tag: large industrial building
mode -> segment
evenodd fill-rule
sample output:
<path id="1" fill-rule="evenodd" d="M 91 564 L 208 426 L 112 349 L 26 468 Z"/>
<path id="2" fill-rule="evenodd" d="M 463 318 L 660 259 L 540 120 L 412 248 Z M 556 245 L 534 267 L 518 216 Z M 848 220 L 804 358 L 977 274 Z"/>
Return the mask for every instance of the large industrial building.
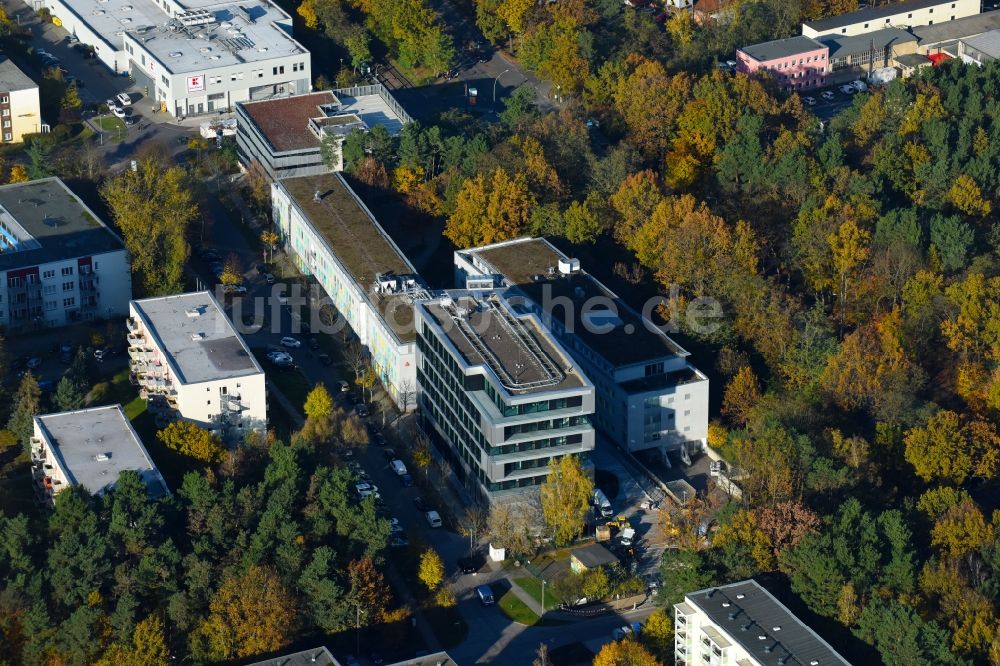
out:
<path id="1" fill-rule="evenodd" d="M 256 161 L 272 179 L 314 175 L 343 170 L 343 161 L 340 147 L 348 133 L 354 130 L 366 131 L 379 124 L 396 135 L 403 126 L 412 119 L 384 87 L 380 84 L 330 91 L 324 91 L 262 101 L 241 102 L 236 105 L 238 155 L 243 168 L 248 168 Z M 335 164 L 328 166 L 321 156 L 321 143 L 328 136 L 335 142 Z"/>
<path id="2" fill-rule="evenodd" d="M 630 452 L 650 450 L 677 454 L 682 461 L 689 461 L 692 453 L 702 450 L 707 440 L 708 416 L 708 378 L 687 361 L 688 353 L 649 320 L 581 268 L 579 261 L 568 257 L 543 238 L 524 238 L 454 253 L 457 286 L 470 289 L 512 288 L 525 298 L 526 307 L 537 314 L 596 387 L 595 425 L 615 442 Z"/>
<path id="3" fill-rule="evenodd" d="M 177 418 L 187 420 L 214 432 L 225 442 L 239 442 L 251 431 L 265 432 L 267 423 L 265 373 L 211 292 L 204 291 L 131 301 L 127 328 L 128 350 L 133 378 L 140 388 L 140 397 L 144 398 L 162 425 Z"/>
<path id="4" fill-rule="evenodd" d="M 151 497 L 158 497 L 169 493 L 166 483 L 119 405 L 114 405 L 38 416 L 34 417 L 34 433 L 30 443 L 33 478 L 38 496 L 46 504 L 51 505 L 58 493 L 72 485 L 82 485 L 91 495 L 100 495 L 114 487 L 122 471 L 135 471 L 147 485 Z"/>
<path id="5" fill-rule="evenodd" d="M 190 0 L 182 3 L 174 0 L 43 0 L 54 20 L 82 42 L 93 46 L 97 57 L 115 73 L 128 74 L 169 113 L 178 117 L 232 110 L 236 102 L 307 92 L 312 88 L 310 54 L 293 38 L 291 17 L 270 0 L 258 0 L 252 3 L 223 2 L 215 0 Z"/>
<path id="6" fill-rule="evenodd" d="M 282 179 L 272 183 L 272 212 L 276 230 L 287 253 L 302 273 L 314 279 L 363 345 L 369 350 L 372 363 L 387 390 L 402 410 L 413 409 L 416 392 L 416 357 L 413 303 L 429 296 L 417 271 L 338 172 L 321 175 Z"/>
<path id="7" fill-rule="evenodd" d="M 507 301 L 501 292 L 454 291 L 416 304 L 418 405 L 425 430 L 436 434 L 456 474 L 489 501 L 508 495 L 523 493 L 545 482 L 550 464 L 563 456 L 584 454 L 595 447 L 594 430 L 591 419 L 595 404 L 594 387 L 535 315 Z"/>
<path id="8" fill-rule="evenodd" d="M 128 255 L 121 239 L 109 228 L 57 177 L 0 186 L 0 270 L 5 278 L 0 283 L 0 326 L 14 333 L 126 315 L 131 294 L 131 275 Z"/>

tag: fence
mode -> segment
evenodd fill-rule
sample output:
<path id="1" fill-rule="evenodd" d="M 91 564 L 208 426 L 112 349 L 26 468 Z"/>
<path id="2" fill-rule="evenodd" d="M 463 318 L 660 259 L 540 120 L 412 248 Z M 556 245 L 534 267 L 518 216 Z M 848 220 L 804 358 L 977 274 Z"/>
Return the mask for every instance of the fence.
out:
<path id="1" fill-rule="evenodd" d="M 365 96 L 378 95 L 401 120 L 403 124 L 413 122 L 412 118 L 382 84 L 355 86 L 347 88 L 336 89 L 332 92 L 338 96 L 361 97 Z"/>

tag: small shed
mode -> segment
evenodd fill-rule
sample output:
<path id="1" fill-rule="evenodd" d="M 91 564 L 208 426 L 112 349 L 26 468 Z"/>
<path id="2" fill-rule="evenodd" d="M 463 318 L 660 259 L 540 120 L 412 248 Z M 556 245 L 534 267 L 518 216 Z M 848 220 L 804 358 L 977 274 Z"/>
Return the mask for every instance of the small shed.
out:
<path id="1" fill-rule="evenodd" d="M 570 566 L 572 571 L 578 574 L 617 562 L 617 557 L 606 548 L 599 544 L 595 543 L 584 547 L 576 549 L 571 553 L 570 560 Z"/>

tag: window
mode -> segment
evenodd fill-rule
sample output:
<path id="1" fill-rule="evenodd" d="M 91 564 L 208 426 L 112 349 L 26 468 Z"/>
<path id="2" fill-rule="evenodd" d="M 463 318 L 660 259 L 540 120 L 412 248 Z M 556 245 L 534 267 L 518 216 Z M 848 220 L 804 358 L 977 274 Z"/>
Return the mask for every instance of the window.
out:
<path id="1" fill-rule="evenodd" d="M 72 298 L 67 298 L 63 299 L 63 306 L 66 307 L 70 307 L 75 305 L 75 298 L 71 297 Z"/>
<path id="2" fill-rule="evenodd" d="M 929 14 L 933 14 L 934 9 L 932 8 L 929 9 Z"/>
<path id="3" fill-rule="evenodd" d="M 9 120 L 4 120 L 3 123 L 3 127 L 6 128 L 10 128 L 11 126 L 11 121 Z"/>
<path id="4" fill-rule="evenodd" d="M 909 13 L 907 16 L 908 19 L 912 19 L 912 13 Z"/>
<path id="5" fill-rule="evenodd" d="M 690 400 L 691 398 L 691 394 L 685 394 L 684 396 L 684 400 Z"/>
<path id="6" fill-rule="evenodd" d="M 867 23 L 865 23 L 864 26 L 865 29 L 869 28 L 869 24 Z"/>
<path id="7" fill-rule="evenodd" d="M 930 20 L 928 23 L 928 25 L 933 25 L 933 20 Z"/>
<path id="8" fill-rule="evenodd" d="M 10 116 L 10 110 L 8 109 L 3 109 L 2 112 L 2 116 L 6 117 Z"/>
<path id="9" fill-rule="evenodd" d="M 74 287 L 74 283 L 72 282 L 65 282 L 63 283 L 62 284 L 62 291 L 72 291 Z"/>
<path id="10" fill-rule="evenodd" d="M 206 404 L 209 405 L 213 404 L 212 403 L 211 399 L 210 401 L 209 399 Z"/>
<path id="11" fill-rule="evenodd" d="M 684 412 L 684 416 L 690 416 L 690 410 L 685 410 Z"/>
<path id="12" fill-rule="evenodd" d="M 61 273 L 64 276 L 68 276 L 73 275 L 74 271 L 73 267 L 66 267 L 62 268 Z"/>
<path id="13" fill-rule="evenodd" d="M 0 97 L 0 103 L 6 104 L 9 103 L 9 96 L 3 95 L 5 96 Z"/>
<path id="14" fill-rule="evenodd" d="M 161 81 L 165 87 L 169 88 L 169 81 L 168 79 L 165 75 L 161 75 Z"/>
<path id="15" fill-rule="evenodd" d="M 55 273 L 55 271 L 50 269 L 43 272 L 43 279 L 48 279 L 54 277 Z"/>
<path id="16" fill-rule="evenodd" d="M 213 85 L 222 83 L 222 77 L 220 76 L 214 76 L 210 77 L 210 84 L 214 84 Z"/>
<path id="17" fill-rule="evenodd" d="M 44 292 L 46 295 L 50 295 L 55 294 L 56 290 L 56 286 L 54 285 L 46 285 L 44 288 Z"/>
<path id="18" fill-rule="evenodd" d="M 273 75 L 278 76 L 276 75 L 283 74 L 284 74 L 284 67 L 283 65 L 281 66 L 277 66 L 273 67 Z"/>
<path id="19" fill-rule="evenodd" d="M 645 366 L 644 371 L 645 376 L 647 377 L 659 375 L 664 373 L 664 364 L 665 363 L 661 362 L 650 364 Z"/>
<path id="20" fill-rule="evenodd" d="M 4 140 L 7 141 L 12 141 L 12 133 L 8 132 L 7 132 L 5 133 L 4 134 Z"/>
<path id="21" fill-rule="evenodd" d="M 51 311 L 56 309 L 57 305 L 57 301 L 52 300 L 54 301 L 46 301 L 45 304 L 45 310 L 47 311 Z"/>

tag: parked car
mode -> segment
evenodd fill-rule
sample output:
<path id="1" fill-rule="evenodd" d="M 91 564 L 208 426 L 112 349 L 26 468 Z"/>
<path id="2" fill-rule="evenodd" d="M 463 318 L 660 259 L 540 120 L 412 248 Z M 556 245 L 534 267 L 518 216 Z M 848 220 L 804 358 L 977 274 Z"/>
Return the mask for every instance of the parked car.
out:
<path id="1" fill-rule="evenodd" d="M 856 91 L 855 87 L 849 84 L 845 84 L 840 87 L 841 92 L 847 95 L 853 95 Z"/>
<path id="2" fill-rule="evenodd" d="M 356 483 L 355 489 L 358 495 L 361 499 L 373 494 L 378 494 L 378 487 L 372 484 L 366 482 Z"/>
<path id="3" fill-rule="evenodd" d="M 398 459 L 392 459 L 389 464 L 394 473 L 400 476 L 404 475 L 408 473 L 404 463 Z"/>
<path id="4" fill-rule="evenodd" d="M 286 292 L 283 291 L 278 293 L 276 297 L 280 305 L 288 305 L 288 297 Z"/>
<path id="5" fill-rule="evenodd" d="M 850 83 L 858 92 L 865 92 L 868 90 L 868 86 L 864 82 L 860 80 L 856 80 Z"/>
<path id="6" fill-rule="evenodd" d="M 314 351 L 318 350 L 320 346 L 319 341 L 315 337 L 311 337 L 308 341 L 308 348 Z"/>
<path id="7" fill-rule="evenodd" d="M 289 348 L 297 348 L 301 347 L 301 342 L 295 338 L 288 336 L 284 336 L 280 341 L 281 346 Z"/>
<path id="8" fill-rule="evenodd" d="M 356 414 L 361 418 L 366 418 L 370 416 L 370 412 L 366 405 L 362 403 L 360 403 L 355 406 Z"/>
<path id="9" fill-rule="evenodd" d="M 27 368 L 32 370 L 36 369 L 41 366 L 42 362 L 42 358 L 35 356 L 31 356 L 33 357 L 28 358 L 26 365 Z"/>
<path id="10" fill-rule="evenodd" d="M 380 432 L 376 432 L 371 433 L 371 440 L 378 446 L 386 446 L 387 442 L 385 436 Z"/>
<path id="11" fill-rule="evenodd" d="M 265 273 L 264 275 L 264 279 L 267 285 L 268 284 L 274 284 L 275 280 L 275 276 L 269 273 Z"/>
<path id="12" fill-rule="evenodd" d="M 123 106 L 127 106 L 131 105 L 132 101 L 130 95 L 125 92 L 121 92 L 117 94 L 115 99 Z"/>
<path id="13" fill-rule="evenodd" d="M 70 345 L 65 344 L 60 347 L 59 352 L 59 359 L 62 363 L 67 364 L 71 364 L 74 356 L 74 348 Z"/>
<path id="14" fill-rule="evenodd" d="M 828 101 L 834 100 L 835 96 L 836 95 L 832 92 L 834 91 L 826 90 L 828 91 L 823 91 L 820 96 L 824 99 Z"/>
<path id="15" fill-rule="evenodd" d="M 467 574 L 476 575 L 481 568 L 485 565 L 485 558 L 481 555 L 476 554 L 465 557 L 458 560 L 458 565 L 459 571 L 463 574 Z"/>
<path id="16" fill-rule="evenodd" d="M 442 520 L 439 513 L 433 509 L 429 511 L 425 512 L 425 518 L 428 524 L 432 528 L 438 528 L 442 527 Z"/>
<path id="17" fill-rule="evenodd" d="M 340 380 L 338 383 L 341 392 L 346 392 L 350 391 L 350 386 L 348 382 L 344 380 Z"/>
<path id="18" fill-rule="evenodd" d="M 428 505 L 424 501 L 421 497 L 418 496 L 413 498 L 413 504 L 417 511 L 426 513 L 429 509 Z"/>
<path id="19" fill-rule="evenodd" d="M 807 96 L 802 98 L 802 100 L 806 105 L 811 106 L 815 106 L 816 102 L 816 99 L 810 96 Z"/>
<path id="20" fill-rule="evenodd" d="M 411 475 L 407 473 L 400 476 L 400 481 L 403 487 L 413 487 L 413 479 Z"/>
<path id="21" fill-rule="evenodd" d="M 490 606 L 495 604 L 495 600 L 490 585 L 481 585 L 476 588 L 476 593 L 483 606 Z"/>
<path id="22" fill-rule="evenodd" d="M 129 126 L 137 124 L 139 121 L 139 117 L 134 115 L 127 115 L 123 120 L 126 125 Z"/>
<path id="23" fill-rule="evenodd" d="M 243 295 L 247 293 L 247 288 L 242 285 L 226 285 L 225 289 L 225 293 L 232 294 Z"/>
<path id="24" fill-rule="evenodd" d="M 325 353 L 321 353 L 323 354 L 319 354 L 318 359 L 323 366 L 328 366 L 332 365 L 332 360 L 330 356 Z"/>
<path id="25" fill-rule="evenodd" d="M 635 530 L 630 527 L 622 530 L 620 537 L 620 542 L 622 546 L 627 547 L 631 546 L 634 542 L 636 534 Z"/>
<path id="26" fill-rule="evenodd" d="M 383 452 L 383 456 L 387 462 L 389 462 L 396 458 L 396 452 L 391 448 L 386 448 Z"/>
<path id="27" fill-rule="evenodd" d="M 390 543 L 390 547 L 396 547 L 394 548 L 404 547 L 409 544 L 408 540 L 405 536 L 399 535 L 391 537 Z"/>

